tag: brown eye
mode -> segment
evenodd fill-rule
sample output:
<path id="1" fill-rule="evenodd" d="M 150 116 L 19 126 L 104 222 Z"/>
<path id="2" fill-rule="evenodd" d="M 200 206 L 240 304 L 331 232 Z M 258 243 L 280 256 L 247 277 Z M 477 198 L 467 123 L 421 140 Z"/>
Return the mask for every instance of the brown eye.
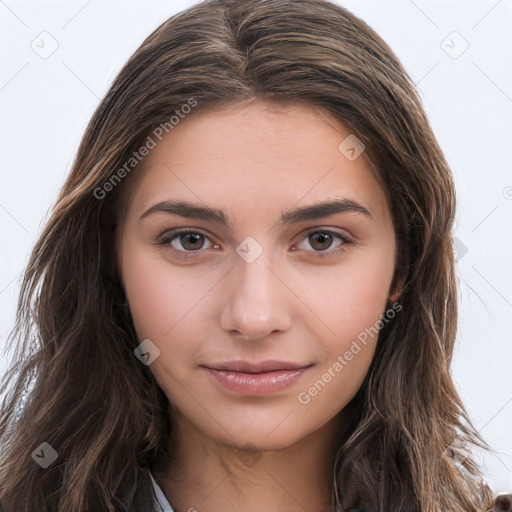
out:
<path id="1" fill-rule="evenodd" d="M 186 252 L 199 251 L 205 248 L 204 246 L 205 242 L 210 238 L 200 232 L 193 230 L 183 230 L 175 230 L 164 233 L 157 239 L 156 244 L 164 246 L 170 246 L 178 252 Z M 206 247 L 210 249 L 213 245 L 210 240 L 210 246 Z"/>
<path id="2" fill-rule="evenodd" d="M 194 250 L 201 249 L 204 243 L 205 238 L 202 234 L 196 233 L 190 233 L 188 234 L 182 234 L 175 238 L 179 239 L 181 245 L 186 249 L 190 250 Z"/>
<path id="3" fill-rule="evenodd" d="M 309 246 L 313 248 L 313 251 L 307 251 L 305 252 L 321 253 L 326 252 L 326 255 L 332 254 L 343 249 L 345 245 L 352 243 L 348 236 L 332 230 L 319 230 L 309 233 L 302 239 L 308 241 Z M 337 240 L 340 249 L 329 250 Z"/>
<path id="4" fill-rule="evenodd" d="M 320 232 L 308 236 L 311 246 L 316 250 L 322 251 L 328 249 L 329 249 L 333 242 L 334 238 L 332 234 Z"/>

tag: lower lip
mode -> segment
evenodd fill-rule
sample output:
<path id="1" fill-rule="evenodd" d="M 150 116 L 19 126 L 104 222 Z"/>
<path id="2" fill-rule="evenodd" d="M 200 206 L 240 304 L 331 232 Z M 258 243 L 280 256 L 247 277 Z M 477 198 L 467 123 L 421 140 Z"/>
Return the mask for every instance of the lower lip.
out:
<path id="1" fill-rule="evenodd" d="M 309 367 L 292 370 L 282 370 L 263 373 L 248 373 L 220 370 L 205 368 L 208 372 L 216 378 L 218 382 L 228 389 L 235 392 L 248 395 L 264 395 L 280 391 L 289 388 L 299 380 L 302 375 Z"/>

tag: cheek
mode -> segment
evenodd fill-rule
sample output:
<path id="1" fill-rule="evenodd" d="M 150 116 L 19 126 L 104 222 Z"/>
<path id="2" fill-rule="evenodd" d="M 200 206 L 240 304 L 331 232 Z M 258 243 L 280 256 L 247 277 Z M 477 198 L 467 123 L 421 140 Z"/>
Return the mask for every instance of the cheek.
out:
<path id="1" fill-rule="evenodd" d="M 125 288 L 135 328 L 140 339 L 145 338 L 156 339 L 161 337 L 175 322 L 173 312 L 177 311 L 178 301 L 173 287 L 166 286 L 166 282 L 162 279 L 157 267 L 138 260 L 136 255 L 132 255 L 127 260 L 124 268 L 125 276 Z"/>
<path id="2" fill-rule="evenodd" d="M 364 380 L 375 351 L 379 330 L 382 326 L 381 316 L 385 311 L 390 286 L 394 269 L 393 252 L 379 246 L 373 250 L 362 251 L 339 267 L 336 272 L 330 273 L 326 282 L 329 286 L 315 286 L 313 291 L 309 290 L 310 305 L 324 325 L 328 327 L 329 334 L 318 338 L 322 340 L 323 357 L 320 364 L 312 379 L 304 385 L 298 398 L 299 403 L 312 407 L 319 413 L 328 415 L 345 405 L 355 394 Z M 328 332 L 322 328 L 322 332 Z"/>
<path id="3" fill-rule="evenodd" d="M 192 269 L 186 271 L 173 269 L 171 265 L 157 254 L 127 242 L 123 249 L 122 269 L 123 281 L 136 333 L 139 340 L 150 339 L 160 350 L 160 355 L 148 366 L 163 389 L 168 387 L 166 381 L 171 376 L 179 380 L 185 379 L 185 373 L 194 363 L 194 355 L 201 343 L 203 338 L 201 331 L 206 320 L 207 310 L 212 305 L 208 301 L 208 292 L 212 287 L 212 283 Z"/>
<path id="4" fill-rule="evenodd" d="M 307 278 L 303 282 L 304 288 L 301 292 L 302 296 L 307 297 L 308 304 L 320 320 L 329 328 L 333 341 L 331 345 L 337 346 L 340 342 L 342 346 L 366 328 L 374 325 L 385 311 L 394 270 L 394 253 L 385 247 L 377 246 L 356 251 L 348 256 L 339 266 L 330 268 L 325 274 L 324 278 L 316 276 L 314 280 Z"/>
<path id="5" fill-rule="evenodd" d="M 179 326 L 181 321 L 194 306 L 198 304 L 208 287 L 202 284 L 202 279 L 195 277 L 192 285 L 190 276 L 186 273 L 172 272 L 172 266 L 160 256 L 157 251 L 153 252 L 139 247 L 135 244 L 130 244 L 128 240 L 123 248 L 122 272 L 125 290 L 133 320 L 139 339 L 144 338 L 154 339 L 157 344 L 163 340 L 168 334 Z"/>

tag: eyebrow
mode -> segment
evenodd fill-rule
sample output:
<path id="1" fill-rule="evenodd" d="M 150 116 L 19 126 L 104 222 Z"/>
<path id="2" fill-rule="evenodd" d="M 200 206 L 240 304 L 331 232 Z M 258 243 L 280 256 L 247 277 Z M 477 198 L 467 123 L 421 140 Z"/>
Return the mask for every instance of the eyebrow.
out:
<path id="1" fill-rule="evenodd" d="M 375 220 L 370 208 L 359 203 L 354 200 L 346 198 L 337 199 L 318 203 L 295 209 L 283 213 L 279 222 L 280 225 L 288 225 L 296 223 L 319 219 L 338 213 L 357 213 L 362 215 L 371 221 Z M 149 208 L 138 220 L 142 220 L 150 215 L 158 212 L 206 221 L 211 221 L 219 224 L 225 226 L 231 225 L 228 216 L 224 210 L 194 204 L 181 200 L 167 200 L 158 203 Z"/>

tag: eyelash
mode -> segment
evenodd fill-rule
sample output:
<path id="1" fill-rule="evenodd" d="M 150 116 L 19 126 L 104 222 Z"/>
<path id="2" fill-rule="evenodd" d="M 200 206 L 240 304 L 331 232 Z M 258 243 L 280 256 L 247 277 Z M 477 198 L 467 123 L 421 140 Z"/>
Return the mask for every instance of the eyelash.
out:
<path id="1" fill-rule="evenodd" d="M 172 241 L 182 235 L 191 234 L 199 234 L 207 239 L 211 238 L 201 231 L 196 229 L 183 228 L 164 232 L 156 240 L 155 245 L 164 247 L 168 246 L 175 252 L 177 257 L 183 260 L 187 260 L 194 257 L 199 253 L 205 251 L 203 250 L 189 251 L 176 249 L 171 246 Z M 306 233 L 301 241 L 316 233 L 332 235 L 336 239 L 343 242 L 340 248 L 335 250 L 315 251 L 305 251 L 307 252 L 311 252 L 317 257 L 323 258 L 328 257 L 345 250 L 347 245 L 354 244 L 353 240 L 346 235 L 326 228 L 325 230 L 317 228 Z"/>

